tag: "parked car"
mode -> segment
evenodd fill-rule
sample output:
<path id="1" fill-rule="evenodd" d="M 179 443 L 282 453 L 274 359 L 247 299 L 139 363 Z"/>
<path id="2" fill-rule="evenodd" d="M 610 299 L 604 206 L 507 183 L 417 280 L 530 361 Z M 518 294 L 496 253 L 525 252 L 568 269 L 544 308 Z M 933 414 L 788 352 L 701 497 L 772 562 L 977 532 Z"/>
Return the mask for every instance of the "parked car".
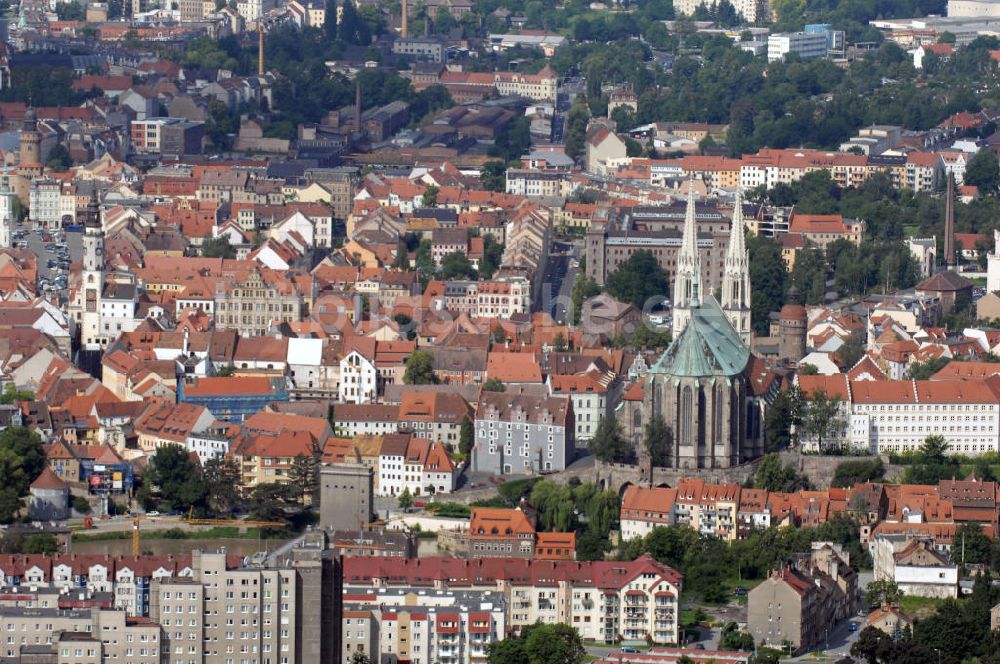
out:
<path id="1" fill-rule="evenodd" d="M 639 652 L 638 648 L 630 646 L 626 646 L 621 648 L 621 652 L 623 653 L 634 654 L 639 653 Z"/>

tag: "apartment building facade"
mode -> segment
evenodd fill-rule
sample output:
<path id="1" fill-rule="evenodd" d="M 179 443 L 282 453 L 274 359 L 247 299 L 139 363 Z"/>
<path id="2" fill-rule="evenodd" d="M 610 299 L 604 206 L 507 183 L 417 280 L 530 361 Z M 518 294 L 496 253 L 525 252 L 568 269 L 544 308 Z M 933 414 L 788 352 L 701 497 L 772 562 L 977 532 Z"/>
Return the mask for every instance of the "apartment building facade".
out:
<path id="1" fill-rule="evenodd" d="M 847 380 L 844 376 L 810 377 L 798 378 L 800 387 L 807 396 L 822 391 L 841 400 L 841 413 L 836 431 L 821 443 L 823 448 L 840 447 L 869 451 L 874 454 L 919 450 L 928 435 L 942 435 L 948 443 L 948 453 L 973 456 L 1000 450 L 1000 377 L 963 380 L 879 380 L 875 381 Z M 804 435 L 801 441 L 805 449 L 819 449 L 821 442 Z"/>
<path id="2" fill-rule="evenodd" d="M 344 589 L 347 594 L 394 591 L 416 595 L 430 583 L 443 593 L 453 588 L 469 591 L 501 591 L 506 599 L 505 624 L 511 634 L 537 622 L 567 624 L 576 628 L 583 639 L 613 643 L 620 637 L 626 642 L 645 643 L 647 638 L 656 643 L 676 643 L 678 639 L 679 615 L 678 599 L 683 585 L 682 575 L 646 555 L 634 561 L 566 562 L 562 561 L 501 559 L 493 558 L 471 560 L 437 557 L 388 562 L 375 558 L 352 558 L 344 560 Z"/>
<path id="3" fill-rule="evenodd" d="M 473 468 L 479 472 L 502 474 L 564 470 L 573 457 L 575 448 L 574 440 L 575 426 L 572 405 L 568 397 L 541 397 L 510 392 L 501 393 L 487 392 L 482 395 L 474 420 L 475 439 L 472 455 Z"/>
<path id="4" fill-rule="evenodd" d="M 421 590 L 412 595 L 390 588 L 345 595 L 342 628 L 342 661 L 349 662 L 356 653 L 368 655 L 379 654 L 383 661 L 408 661 L 414 664 L 432 664 L 450 662 L 457 664 L 470 664 L 485 662 L 487 645 L 505 637 L 507 600 L 504 593 L 497 591 L 472 592 L 459 590 L 436 592 Z"/>

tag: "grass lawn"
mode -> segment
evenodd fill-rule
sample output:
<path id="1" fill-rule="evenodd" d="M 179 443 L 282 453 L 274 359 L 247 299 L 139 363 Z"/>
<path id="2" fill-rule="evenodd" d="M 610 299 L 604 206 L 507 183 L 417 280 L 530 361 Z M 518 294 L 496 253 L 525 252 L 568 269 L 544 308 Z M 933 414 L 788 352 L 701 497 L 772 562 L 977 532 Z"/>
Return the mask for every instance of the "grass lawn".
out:
<path id="1" fill-rule="evenodd" d="M 899 606 L 901 611 L 912 618 L 921 618 L 929 616 L 936 612 L 944 600 L 936 598 L 931 598 L 912 596 L 904 596 L 900 599 Z"/>

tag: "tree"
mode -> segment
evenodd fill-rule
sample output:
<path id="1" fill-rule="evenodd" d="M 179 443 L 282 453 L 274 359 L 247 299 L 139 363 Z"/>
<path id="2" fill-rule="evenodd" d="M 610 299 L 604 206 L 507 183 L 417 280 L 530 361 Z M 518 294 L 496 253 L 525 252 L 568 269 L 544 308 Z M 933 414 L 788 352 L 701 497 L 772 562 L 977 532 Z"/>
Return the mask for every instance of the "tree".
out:
<path id="1" fill-rule="evenodd" d="M 60 549 L 58 540 L 51 534 L 47 533 L 31 534 L 25 538 L 22 547 L 23 553 L 28 554 L 56 554 Z"/>
<path id="2" fill-rule="evenodd" d="M 880 458 L 868 459 L 851 460 L 840 463 L 837 467 L 832 482 L 833 487 L 848 487 L 867 482 L 879 480 L 884 476 L 885 468 Z"/>
<path id="3" fill-rule="evenodd" d="M 582 306 L 584 301 L 601 293 L 601 288 L 595 281 L 586 275 L 581 264 L 581 268 L 574 283 L 571 293 L 572 307 L 572 317 L 571 322 L 578 324 L 581 320 Z"/>
<path id="4" fill-rule="evenodd" d="M 212 514 L 223 517 L 229 517 L 240 503 L 239 488 L 241 484 L 241 473 L 239 465 L 235 458 L 226 456 L 217 455 L 208 459 L 204 464 L 203 475 L 207 492 L 206 497 L 206 506 Z"/>
<path id="5" fill-rule="evenodd" d="M 924 443 L 915 455 L 914 462 L 907 467 L 904 477 L 904 482 L 919 484 L 937 484 L 943 479 L 954 479 L 960 475 L 961 467 L 957 459 L 947 455 L 948 443 L 943 436 L 935 434 L 927 437 Z"/>
<path id="6" fill-rule="evenodd" d="M 473 278 L 476 276 L 476 272 L 471 262 L 465 253 L 457 250 L 442 257 L 440 269 L 437 275 L 442 279 L 447 281 L 451 280 Z"/>
<path id="7" fill-rule="evenodd" d="M 201 253 L 203 257 L 212 258 L 236 259 L 236 251 L 229 242 L 227 236 L 222 236 L 214 238 L 205 236 L 201 246 Z"/>
<path id="8" fill-rule="evenodd" d="M 471 454 L 472 448 L 474 444 L 474 434 L 473 423 L 470 417 L 467 415 L 463 417 L 460 429 L 458 451 L 467 457 Z"/>
<path id="9" fill-rule="evenodd" d="M 50 150 L 47 161 L 46 166 L 56 172 L 66 172 L 72 164 L 72 159 L 69 152 L 65 146 L 59 143 Z"/>
<path id="10" fill-rule="evenodd" d="M 344 0 L 342 7 L 342 12 L 339 24 L 337 30 L 337 34 L 340 40 L 348 44 L 366 46 L 370 41 L 370 35 L 367 24 L 360 18 L 352 0 Z"/>
<path id="11" fill-rule="evenodd" d="M 492 160 L 484 163 L 480 171 L 480 178 L 483 188 L 489 191 L 504 192 L 506 188 L 506 165 L 501 161 Z"/>
<path id="12" fill-rule="evenodd" d="M 754 648 L 754 642 L 752 636 L 748 633 L 739 630 L 738 625 L 734 622 L 729 622 L 722 628 L 719 649 L 733 651 L 752 651 Z"/>
<path id="13" fill-rule="evenodd" d="M 857 362 L 861 360 L 865 353 L 863 346 L 855 340 L 851 339 L 843 344 L 837 351 L 836 354 L 844 367 L 850 368 L 857 364 Z"/>
<path id="14" fill-rule="evenodd" d="M 850 654 L 857 659 L 861 659 L 870 664 L 878 664 L 879 655 L 892 647 L 892 641 L 891 637 L 881 630 L 873 626 L 869 626 L 864 628 L 859 634 L 857 640 L 851 645 Z"/>
<path id="15" fill-rule="evenodd" d="M 363 652 L 359 651 L 355 651 L 351 656 L 348 664 L 371 664 L 370 658 Z"/>
<path id="16" fill-rule="evenodd" d="M 924 362 L 915 362 L 911 363 L 907 371 L 907 378 L 914 380 L 928 380 L 935 374 L 946 366 L 951 360 L 951 358 L 945 357 L 941 357 L 928 360 Z"/>
<path id="17" fill-rule="evenodd" d="M 327 39 L 331 42 L 337 39 L 337 4 L 336 0 L 327 0 L 325 9 L 324 22 L 323 28 Z"/>
<path id="18" fill-rule="evenodd" d="M 84 6 L 80 3 L 69 1 L 71 2 L 58 2 L 55 9 L 58 20 L 63 21 L 85 21 L 85 17 Z"/>
<path id="19" fill-rule="evenodd" d="M 433 184 L 431 184 L 426 186 L 421 198 L 422 206 L 428 208 L 432 208 L 437 206 L 437 198 L 440 191 L 439 187 Z"/>
<path id="20" fill-rule="evenodd" d="M 407 486 L 401 493 L 398 497 L 398 504 L 401 509 L 405 510 L 409 510 L 413 505 L 413 498 Z"/>
<path id="21" fill-rule="evenodd" d="M 281 521 L 286 519 L 287 512 L 297 506 L 296 489 L 286 484 L 270 483 L 256 485 L 251 493 L 249 499 L 250 512 L 254 519 L 265 521 Z"/>
<path id="22" fill-rule="evenodd" d="M 902 593 L 896 583 L 890 579 L 874 580 L 867 585 L 865 595 L 869 608 L 873 610 L 885 604 L 897 604 L 902 596 Z"/>
<path id="23" fill-rule="evenodd" d="M 9 405 L 18 402 L 29 401 L 33 401 L 35 397 L 34 393 L 26 390 L 18 390 L 13 383 L 8 383 L 8 384 L 4 391 L 0 396 L 0 404 Z"/>
<path id="24" fill-rule="evenodd" d="M 642 310 L 652 298 L 665 298 L 668 291 L 668 282 L 666 274 L 651 251 L 641 250 L 634 253 L 611 274 L 606 283 L 607 290 L 620 301 L 632 304 Z"/>
<path id="25" fill-rule="evenodd" d="M 769 491 L 791 492 L 808 487 L 808 481 L 804 478 L 799 476 L 791 464 L 783 465 L 778 454 L 771 452 L 762 457 L 754 474 L 753 487 L 757 489 L 765 489 Z"/>
<path id="26" fill-rule="evenodd" d="M 837 396 L 829 397 L 824 390 L 819 390 L 805 399 L 805 415 L 802 428 L 805 436 L 815 441 L 818 448 L 822 449 L 824 438 L 828 438 L 839 432 L 844 424 L 840 416 L 841 399 Z"/>
<path id="27" fill-rule="evenodd" d="M 480 262 L 478 271 L 480 279 L 490 279 L 500 266 L 505 245 L 496 241 L 492 234 L 488 234 L 483 238 L 484 242 L 483 257 Z"/>
<path id="28" fill-rule="evenodd" d="M 208 104 L 205 131 L 217 151 L 223 151 L 229 148 L 231 141 L 231 135 L 235 130 L 233 118 L 229 108 L 220 100 L 213 98 Z"/>
<path id="29" fill-rule="evenodd" d="M 666 466 L 672 454 L 672 433 L 662 416 L 657 413 L 650 420 L 645 427 L 644 438 L 644 446 L 654 466 Z"/>
<path id="30" fill-rule="evenodd" d="M 76 495 L 72 497 L 71 502 L 73 511 L 83 515 L 89 514 L 91 510 L 90 502 L 83 496 Z"/>
<path id="31" fill-rule="evenodd" d="M 298 454 L 293 459 L 288 474 L 290 483 L 298 492 L 300 501 L 305 504 L 307 497 L 309 504 L 315 505 L 317 501 L 317 494 L 319 486 L 319 465 L 315 457 L 302 454 Z"/>
<path id="32" fill-rule="evenodd" d="M 956 562 L 962 565 L 972 564 L 989 566 L 991 562 L 991 539 L 983 532 L 981 524 L 975 523 L 964 523 L 959 525 L 953 538 L 952 557 Z"/>
<path id="33" fill-rule="evenodd" d="M 46 459 L 40 436 L 36 433 L 24 427 L 10 427 L 0 432 L 0 449 L 12 451 L 17 456 L 26 475 L 33 481 L 42 471 L 46 464 Z"/>
<path id="34" fill-rule="evenodd" d="M 755 333 L 761 336 L 767 336 L 770 312 L 779 310 L 784 302 L 785 284 L 788 276 L 782 256 L 782 248 L 779 242 L 773 238 L 762 235 L 756 236 L 751 235 L 746 239 L 749 259 L 749 273 L 752 291 L 751 318 Z"/>
<path id="35" fill-rule="evenodd" d="M 406 360 L 403 380 L 406 385 L 418 385 L 433 384 L 438 381 L 434 373 L 434 357 L 430 352 L 417 350 Z"/>
<path id="36" fill-rule="evenodd" d="M 485 382 L 483 386 L 483 390 L 489 392 L 506 392 L 506 387 L 503 382 L 496 378 L 488 378 Z"/>
<path id="37" fill-rule="evenodd" d="M 964 179 L 964 184 L 978 187 L 981 193 L 991 193 L 996 192 L 1000 183 L 1000 164 L 995 153 L 989 149 L 983 149 L 976 153 L 969 161 L 966 167 Z"/>
<path id="38" fill-rule="evenodd" d="M 409 253 L 405 238 L 401 236 L 397 244 L 397 248 L 391 267 L 397 270 L 406 270 L 410 268 L 409 259 Z"/>
<path id="39" fill-rule="evenodd" d="M 495 641 L 487 646 L 487 664 L 581 664 L 587 655 L 581 637 L 575 628 L 560 623 L 548 624 L 538 622 L 523 628 L 518 636 L 511 636 L 499 641 Z"/>
<path id="40" fill-rule="evenodd" d="M 617 420 L 614 416 L 605 416 L 600 419 L 595 433 L 588 445 L 588 449 L 599 460 L 609 462 L 629 462 L 634 454 L 631 446 L 621 433 Z"/>
<path id="41" fill-rule="evenodd" d="M 590 112 L 585 97 L 579 95 L 574 100 L 567 117 L 565 137 L 565 150 L 567 155 L 575 160 L 583 155 L 587 128 L 590 117 Z"/>
<path id="42" fill-rule="evenodd" d="M 191 507 L 201 508 L 206 494 L 206 489 L 199 465 L 191 460 L 186 449 L 179 445 L 170 444 L 161 447 L 151 456 L 143 474 L 143 483 L 138 495 L 141 502 L 149 509 L 154 507 L 163 511 L 186 511 Z"/>
<path id="43" fill-rule="evenodd" d="M 780 392 L 766 412 L 764 423 L 764 437 L 767 450 L 772 452 L 787 448 L 791 442 L 791 428 L 798 425 L 801 420 L 801 411 L 802 405 L 801 392 L 795 385 Z"/>
<path id="44" fill-rule="evenodd" d="M 565 352 L 567 349 L 567 343 L 565 335 L 561 330 L 555 336 L 552 343 L 553 347 L 556 352 Z"/>

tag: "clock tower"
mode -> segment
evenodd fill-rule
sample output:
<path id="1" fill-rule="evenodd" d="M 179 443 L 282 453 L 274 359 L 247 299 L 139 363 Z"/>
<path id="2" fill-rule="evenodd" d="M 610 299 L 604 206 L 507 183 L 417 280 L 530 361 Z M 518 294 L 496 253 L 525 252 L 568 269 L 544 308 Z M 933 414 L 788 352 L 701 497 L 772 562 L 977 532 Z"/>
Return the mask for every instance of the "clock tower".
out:
<path id="1" fill-rule="evenodd" d="M 104 235 L 101 223 L 100 209 L 96 189 L 92 193 L 86 209 L 84 222 L 82 279 L 81 288 L 82 293 L 81 330 L 81 347 L 87 350 L 101 350 L 100 303 L 104 282 Z"/>

